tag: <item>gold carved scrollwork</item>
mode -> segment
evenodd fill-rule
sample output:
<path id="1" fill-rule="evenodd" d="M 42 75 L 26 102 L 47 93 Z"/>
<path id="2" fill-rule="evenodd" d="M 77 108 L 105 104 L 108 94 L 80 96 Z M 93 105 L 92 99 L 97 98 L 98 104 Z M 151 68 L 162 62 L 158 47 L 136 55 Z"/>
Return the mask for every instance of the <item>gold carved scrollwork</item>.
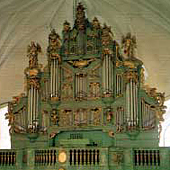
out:
<path id="1" fill-rule="evenodd" d="M 144 85 L 145 81 L 145 76 L 144 72 L 145 72 L 144 68 L 141 68 L 140 74 L 141 76 L 141 84 Z"/>
<path id="2" fill-rule="evenodd" d="M 20 112 L 19 114 L 20 110 L 22 112 L 24 111 L 24 113 L 26 108 L 25 106 L 16 112 L 14 114 L 13 110 L 14 108 L 13 103 L 9 103 L 8 106 L 8 113 L 5 114 L 5 119 L 8 119 L 9 123 L 8 126 L 10 126 L 10 128 L 9 132 L 11 133 L 15 132 L 16 133 L 24 133 L 26 132 L 25 128 L 24 128 L 18 124 L 22 123 L 21 122 L 17 122 L 18 120 L 16 115 L 21 114 Z"/>
<path id="3" fill-rule="evenodd" d="M 87 66 L 91 63 L 91 62 L 95 60 L 95 58 L 91 58 L 93 59 L 85 60 L 79 60 L 73 61 L 69 61 L 67 62 L 71 64 L 75 67 L 81 68 Z"/>
<path id="4" fill-rule="evenodd" d="M 39 89 L 40 87 L 40 83 L 38 78 L 31 78 L 27 80 L 28 87 L 29 89 L 32 85 L 35 89 Z"/>
<path id="5" fill-rule="evenodd" d="M 56 109 L 53 109 L 51 115 L 51 120 L 54 125 L 58 125 L 59 121 L 59 117 Z"/>
<path id="6" fill-rule="evenodd" d="M 102 57 L 104 58 L 105 55 L 109 55 L 113 54 L 112 50 L 111 50 L 108 48 L 104 48 L 103 51 L 104 56 Z"/>
<path id="7" fill-rule="evenodd" d="M 13 112 L 13 105 L 14 104 L 10 103 L 8 105 L 8 113 L 5 114 L 5 119 L 8 119 L 9 123 L 8 125 L 11 126 L 12 129 L 12 125 L 14 124 L 14 117 L 15 119 Z"/>
<path id="8" fill-rule="evenodd" d="M 30 43 L 32 44 L 28 46 L 27 51 L 27 55 L 29 58 L 29 68 L 37 68 L 38 66 L 38 53 L 41 52 L 41 48 L 39 44 L 38 43 L 36 44 L 33 42 Z"/>
<path id="9" fill-rule="evenodd" d="M 124 75 L 126 82 L 127 82 L 131 81 L 129 80 L 132 79 L 136 82 L 138 82 L 138 76 L 137 72 L 133 71 L 128 71 L 130 72 L 126 72 Z"/>

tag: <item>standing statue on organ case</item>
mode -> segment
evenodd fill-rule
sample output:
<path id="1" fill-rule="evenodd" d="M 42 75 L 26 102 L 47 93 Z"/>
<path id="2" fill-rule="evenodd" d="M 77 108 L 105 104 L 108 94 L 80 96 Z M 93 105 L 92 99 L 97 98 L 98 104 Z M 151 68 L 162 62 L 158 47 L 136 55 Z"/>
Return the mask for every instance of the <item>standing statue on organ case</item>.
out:
<path id="1" fill-rule="evenodd" d="M 32 45 L 28 45 L 27 52 L 27 57 L 29 57 L 29 68 L 34 68 L 38 67 L 38 53 L 41 52 L 41 48 L 39 44 L 32 41 L 31 44 Z"/>
<path id="2" fill-rule="evenodd" d="M 136 45 L 136 38 L 135 36 L 131 36 L 131 33 L 127 33 L 126 37 L 123 36 L 122 39 L 122 47 L 125 60 L 126 59 L 134 59 L 135 57 L 135 50 L 137 46 Z"/>

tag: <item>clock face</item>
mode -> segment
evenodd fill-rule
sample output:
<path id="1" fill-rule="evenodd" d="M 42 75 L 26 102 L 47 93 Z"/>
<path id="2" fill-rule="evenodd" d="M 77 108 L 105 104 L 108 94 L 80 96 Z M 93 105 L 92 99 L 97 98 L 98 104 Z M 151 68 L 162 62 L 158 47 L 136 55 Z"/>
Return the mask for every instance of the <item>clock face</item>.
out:
<path id="1" fill-rule="evenodd" d="M 59 154 L 58 159 L 60 163 L 62 163 L 66 162 L 67 156 L 65 151 L 61 151 Z"/>

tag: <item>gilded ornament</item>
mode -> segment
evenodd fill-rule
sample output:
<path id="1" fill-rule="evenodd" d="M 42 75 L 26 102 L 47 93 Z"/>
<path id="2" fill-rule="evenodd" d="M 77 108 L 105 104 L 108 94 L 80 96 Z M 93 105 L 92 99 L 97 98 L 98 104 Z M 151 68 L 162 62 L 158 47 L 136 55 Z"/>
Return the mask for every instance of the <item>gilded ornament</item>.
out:
<path id="1" fill-rule="evenodd" d="M 67 159 L 67 156 L 66 151 L 59 151 L 58 160 L 60 163 L 65 163 Z"/>
<path id="2" fill-rule="evenodd" d="M 31 88 L 32 85 L 35 89 L 40 89 L 40 83 L 38 78 L 29 78 L 27 81 L 28 88 Z"/>
<path id="3" fill-rule="evenodd" d="M 50 59 L 58 59 L 59 61 L 60 62 L 61 62 L 61 58 L 59 54 L 58 54 L 61 47 L 61 41 L 60 36 L 56 33 L 54 29 L 53 28 L 49 36 L 49 45 L 47 49 L 48 57 L 49 55 Z"/>
<path id="4" fill-rule="evenodd" d="M 131 69 L 135 68 L 135 63 L 131 61 L 125 61 L 124 60 L 123 65 L 130 68 Z"/>
<path id="5" fill-rule="evenodd" d="M 114 136 L 114 132 L 111 130 L 108 132 L 109 136 L 113 138 Z"/>
<path id="6" fill-rule="evenodd" d="M 138 76 L 137 72 L 133 71 L 129 71 L 125 73 L 124 76 L 126 81 L 129 82 L 130 80 L 131 79 L 132 79 L 136 82 L 138 82 Z"/>
<path id="7" fill-rule="evenodd" d="M 42 52 L 41 51 L 41 48 L 39 44 L 38 43 L 36 44 L 33 42 L 30 43 L 32 44 L 28 46 L 27 51 L 27 57 L 29 57 L 29 68 L 37 68 L 38 66 L 38 53 Z"/>
<path id="8" fill-rule="evenodd" d="M 89 65 L 91 62 L 95 60 L 93 57 L 92 59 L 86 60 L 81 60 L 73 61 L 69 61 L 67 62 L 71 64 L 75 67 L 82 68 Z"/>
<path id="9" fill-rule="evenodd" d="M 59 117 L 56 109 L 53 109 L 51 115 L 51 120 L 54 125 L 58 125 L 59 121 Z"/>
<path id="10" fill-rule="evenodd" d="M 110 123 L 112 119 L 113 115 L 113 114 L 110 108 L 108 108 L 106 112 L 106 119 L 108 123 Z"/>
<path id="11" fill-rule="evenodd" d="M 121 153 L 114 153 L 113 156 L 113 162 L 117 164 L 119 164 L 123 162 L 123 154 Z"/>
<path id="12" fill-rule="evenodd" d="M 102 29 L 102 45 L 104 46 L 108 46 L 112 40 L 113 34 L 111 30 L 111 27 L 108 27 L 105 23 Z"/>
<path id="13" fill-rule="evenodd" d="M 125 59 L 131 59 L 135 58 L 136 41 L 136 37 L 135 36 L 131 36 L 131 33 L 129 33 L 124 37 L 123 35 L 122 40 L 122 47 Z"/>

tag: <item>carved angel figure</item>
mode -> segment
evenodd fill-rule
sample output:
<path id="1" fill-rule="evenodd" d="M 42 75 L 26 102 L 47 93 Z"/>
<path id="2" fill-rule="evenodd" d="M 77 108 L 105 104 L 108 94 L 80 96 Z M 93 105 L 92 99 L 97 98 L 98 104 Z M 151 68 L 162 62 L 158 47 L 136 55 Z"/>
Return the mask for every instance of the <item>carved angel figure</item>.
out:
<path id="1" fill-rule="evenodd" d="M 41 52 L 41 48 L 39 44 L 37 43 L 36 45 L 32 40 L 31 45 L 28 45 L 27 51 L 27 55 L 29 58 L 29 66 L 30 68 L 34 68 L 38 66 L 38 53 Z"/>
<path id="2" fill-rule="evenodd" d="M 122 40 L 122 47 L 124 51 L 123 51 L 125 55 L 123 56 L 128 59 L 133 58 L 134 58 L 134 51 L 136 47 L 136 37 L 135 36 L 131 36 L 131 33 L 128 33 L 125 38 L 123 35 Z"/>

